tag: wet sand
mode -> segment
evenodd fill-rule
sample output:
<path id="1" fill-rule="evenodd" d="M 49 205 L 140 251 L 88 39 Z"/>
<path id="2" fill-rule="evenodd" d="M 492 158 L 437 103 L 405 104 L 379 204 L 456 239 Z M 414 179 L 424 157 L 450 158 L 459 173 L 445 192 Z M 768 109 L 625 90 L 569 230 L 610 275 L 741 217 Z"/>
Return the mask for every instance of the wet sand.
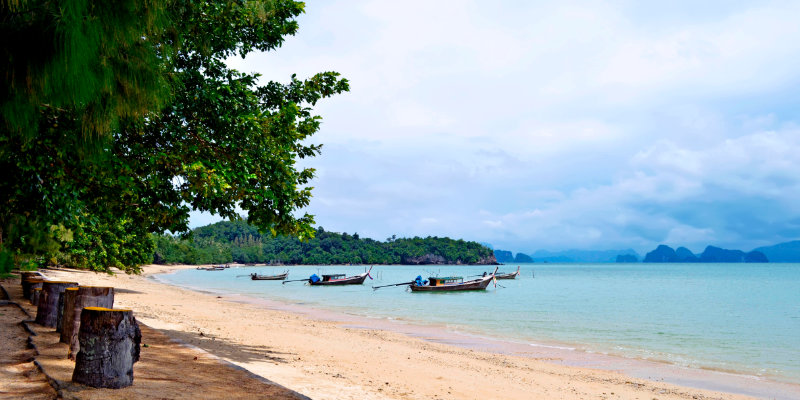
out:
<path id="1" fill-rule="evenodd" d="M 681 386 L 664 382 L 664 368 L 658 364 L 583 353 L 554 347 L 536 347 L 456 334 L 436 329 L 349 316 L 238 296 L 221 296 L 170 286 L 146 277 L 193 266 L 145 266 L 143 276 L 99 274 L 67 270 L 45 271 L 50 278 L 75 280 L 87 285 L 106 285 L 117 287 L 116 307 L 132 308 L 139 320 L 173 338 L 198 347 L 279 384 L 315 399 L 482 399 L 489 398 L 522 399 L 538 398 L 543 399 L 744 399 L 748 396 Z M 754 391 L 742 390 L 752 386 L 740 377 L 732 377 L 730 391 L 774 398 L 798 398 L 800 388 L 793 385 L 753 382 Z M 713 372 L 676 369 L 668 380 L 706 388 L 704 374 Z"/>

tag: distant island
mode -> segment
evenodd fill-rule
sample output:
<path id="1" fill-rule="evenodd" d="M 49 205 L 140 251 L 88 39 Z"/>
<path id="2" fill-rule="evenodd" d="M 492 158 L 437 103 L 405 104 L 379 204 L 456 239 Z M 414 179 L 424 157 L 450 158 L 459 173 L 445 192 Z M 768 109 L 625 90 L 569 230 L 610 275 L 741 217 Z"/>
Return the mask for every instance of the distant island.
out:
<path id="1" fill-rule="evenodd" d="M 652 263 L 776 263 L 800 263 L 800 239 L 769 246 L 759 247 L 749 252 L 721 248 L 714 246 L 707 246 L 702 253 L 696 254 L 687 248 L 682 246 L 675 249 L 669 246 L 662 244 L 642 258 L 632 249 L 620 250 L 573 250 L 556 251 L 538 250 L 529 255 L 525 253 L 513 253 L 512 251 L 496 249 L 494 253 L 497 262 L 506 263 L 540 262 L 545 263 L 635 263 L 639 262 Z"/>
<path id="2" fill-rule="evenodd" d="M 760 247 L 753 250 L 765 254 L 771 262 L 800 262 L 800 240 L 786 242 L 770 246 Z"/>
<path id="3" fill-rule="evenodd" d="M 498 262 L 503 263 L 531 263 L 535 262 L 558 263 L 609 263 L 618 262 L 619 256 L 623 256 L 624 260 L 629 260 L 633 259 L 635 261 L 623 261 L 626 262 L 638 262 L 639 256 L 633 249 L 619 250 L 602 250 L 598 251 L 590 250 L 579 250 L 575 249 L 553 252 L 545 250 L 538 250 L 530 255 L 520 252 L 515 255 L 509 250 L 494 250 L 494 254 Z"/>
<path id="4" fill-rule="evenodd" d="M 497 261 L 491 249 L 479 243 L 440 237 L 388 238 L 383 242 L 367 238 L 360 238 L 357 233 L 351 234 L 325 231 L 322 227 L 317 228 L 315 237 L 303 243 L 295 237 L 263 235 L 254 227 L 243 221 L 223 221 L 193 230 L 191 240 L 168 235 L 153 235 L 156 245 L 153 261 L 157 264 L 218 264 L 235 262 L 247 264 L 252 263 L 278 265 L 331 265 L 354 264 L 451 264 L 494 265 Z"/>
<path id="5" fill-rule="evenodd" d="M 616 257 L 615 263 L 635 263 L 639 262 L 639 260 L 637 256 L 630 254 L 621 254 Z"/>
<path id="6" fill-rule="evenodd" d="M 753 251 L 746 253 L 740 250 L 730 250 L 708 245 L 705 250 L 698 257 L 685 247 L 680 247 L 676 250 L 668 246 L 662 244 L 652 251 L 646 254 L 643 262 L 648 263 L 748 263 L 765 263 L 769 262 L 767 256 L 761 251 Z"/>

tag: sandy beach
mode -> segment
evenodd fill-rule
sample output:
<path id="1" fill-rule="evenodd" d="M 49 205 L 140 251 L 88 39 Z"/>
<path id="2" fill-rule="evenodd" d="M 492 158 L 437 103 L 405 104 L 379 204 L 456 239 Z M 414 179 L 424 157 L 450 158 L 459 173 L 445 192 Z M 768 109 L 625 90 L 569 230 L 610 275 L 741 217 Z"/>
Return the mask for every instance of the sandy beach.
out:
<path id="1" fill-rule="evenodd" d="M 107 274 L 68 270 L 46 270 L 44 274 L 53 279 L 77 281 L 85 285 L 113 286 L 117 289 L 115 307 L 133 309 L 138 320 L 174 339 L 202 349 L 278 384 L 315 399 L 577 399 L 744 399 L 748 396 L 684 387 L 666 383 L 636 378 L 616 371 L 560 365 L 554 360 L 486 352 L 422 339 L 390 330 L 360 328 L 323 318 L 273 309 L 232 297 L 201 293 L 160 283 L 147 277 L 193 266 L 151 266 L 144 266 L 143 275 Z"/>

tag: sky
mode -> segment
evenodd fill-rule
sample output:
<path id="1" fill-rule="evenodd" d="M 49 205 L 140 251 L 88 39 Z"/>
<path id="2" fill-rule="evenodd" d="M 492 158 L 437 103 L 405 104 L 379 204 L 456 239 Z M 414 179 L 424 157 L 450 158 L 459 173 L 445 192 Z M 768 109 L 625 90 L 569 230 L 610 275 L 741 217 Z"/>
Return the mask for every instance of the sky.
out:
<path id="1" fill-rule="evenodd" d="M 303 166 L 316 168 L 312 203 L 306 210 L 327 230 L 374 238 L 444 236 L 489 243 L 495 248 L 530 253 L 538 249 L 635 249 L 643 254 L 661 243 L 700 252 L 708 245 L 745 250 L 800 238 L 800 33 L 799 2 L 674 1 L 664 2 L 618 1 L 325 1 L 308 1 L 298 32 L 275 51 L 229 59 L 229 65 L 242 71 L 262 73 L 261 81 L 287 82 L 294 72 L 301 79 L 322 71 L 337 71 L 350 81 L 351 92 L 321 101 L 314 109 L 324 122 L 311 142 L 324 144 L 322 155 L 303 162 Z M 206 214 L 192 213 L 191 226 L 201 226 L 220 219 Z"/>

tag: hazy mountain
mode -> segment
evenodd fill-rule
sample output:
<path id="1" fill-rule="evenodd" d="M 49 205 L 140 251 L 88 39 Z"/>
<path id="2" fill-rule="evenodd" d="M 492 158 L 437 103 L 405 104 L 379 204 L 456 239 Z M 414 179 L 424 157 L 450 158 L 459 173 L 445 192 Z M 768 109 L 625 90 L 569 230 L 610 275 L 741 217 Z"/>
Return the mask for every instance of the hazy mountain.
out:
<path id="1" fill-rule="evenodd" d="M 514 260 L 513 254 L 511 251 L 499 250 L 494 250 L 494 254 L 496 258 L 497 262 L 502 263 L 509 262 L 513 262 Z"/>
<path id="2" fill-rule="evenodd" d="M 740 250 L 734 250 L 724 249 L 713 246 L 707 246 L 703 253 L 696 257 L 692 252 L 682 246 L 676 251 L 670 247 L 662 244 L 652 251 L 647 253 L 643 262 L 664 263 L 698 262 L 709 263 L 737 263 L 741 262 L 764 263 L 769 262 L 768 257 L 763 253 L 759 251 L 753 251 L 746 253 Z"/>
<path id="3" fill-rule="evenodd" d="M 535 262 L 591 263 L 611 263 L 616 262 L 617 256 L 624 255 L 634 255 L 638 261 L 639 256 L 637 252 L 632 249 L 618 250 L 604 250 L 600 251 L 571 249 L 571 250 L 553 252 L 545 250 L 537 250 L 532 256 Z"/>
<path id="4" fill-rule="evenodd" d="M 517 263 L 530 263 L 534 262 L 534 258 L 533 260 L 529 255 L 522 253 L 518 253 L 515 255 L 514 262 Z"/>
<path id="5" fill-rule="evenodd" d="M 688 249 L 685 247 L 680 247 L 675 250 L 676 262 L 698 262 L 700 261 L 698 257 Z"/>
<path id="6" fill-rule="evenodd" d="M 670 263 L 677 262 L 677 256 L 675 250 L 668 246 L 664 245 L 659 245 L 656 249 L 652 251 L 647 253 L 643 261 L 643 262 L 648 263 Z"/>
<path id="7" fill-rule="evenodd" d="M 760 247 L 753 250 L 763 253 L 771 262 L 800 262 L 800 240 L 796 241 L 792 241 L 778 244 L 771 246 Z"/>
<path id="8" fill-rule="evenodd" d="M 616 263 L 635 263 L 639 262 L 639 260 L 637 256 L 629 254 L 621 254 L 616 257 Z"/>

